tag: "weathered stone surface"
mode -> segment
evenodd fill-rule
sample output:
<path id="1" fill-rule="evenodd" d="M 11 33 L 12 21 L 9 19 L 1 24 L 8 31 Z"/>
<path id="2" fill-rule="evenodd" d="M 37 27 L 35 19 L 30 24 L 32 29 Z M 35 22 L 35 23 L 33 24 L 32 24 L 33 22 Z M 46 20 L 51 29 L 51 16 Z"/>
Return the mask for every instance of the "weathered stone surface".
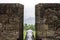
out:
<path id="1" fill-rule="evenodd" d="M 8 3 L 2 3 L 4 4 L 0 4 L 0 40 L 15 40 L 20 39 L 18 40 L 23 40 L 22 36 L 23 32 L 23 5 L 16 3 L 17 4 L 13 3 L 6 4 Z"/>
<path id="2" fill-rule="evenodd" d="M 36 18 L 36 32 L 37 30 L 36 36 L 36 40 L 60 40 L 60 4 L 47 3 L 46 4 L 40 3 L 41 4 L 37 4 L 35 7 L 35 12 L 36 16 L 35 14 Z"/>

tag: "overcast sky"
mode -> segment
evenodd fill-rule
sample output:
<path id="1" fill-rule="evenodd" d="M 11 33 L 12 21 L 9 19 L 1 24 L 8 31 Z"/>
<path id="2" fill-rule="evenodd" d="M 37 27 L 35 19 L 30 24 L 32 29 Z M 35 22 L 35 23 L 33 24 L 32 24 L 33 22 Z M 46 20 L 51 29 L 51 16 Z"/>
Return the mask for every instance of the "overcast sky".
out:
<path id="1" fill-rule="evenodd" d="M 35 15 L 35 5 L 39 3 L 59 3 L 60 1 L 60 0 L 0 0 L 0 3 L 20 3 L 24 5 L 24 19 L 31 17 L 34 17 Z"/>
<path id="2" fill-rule="evenodd" d="M 35 17 L 35 5 L 39 3 L 59 3 L 59 0 L 20 0 L 20 3 L 23 4 L 24 4 L 24 19 L 31 17 Z"/>

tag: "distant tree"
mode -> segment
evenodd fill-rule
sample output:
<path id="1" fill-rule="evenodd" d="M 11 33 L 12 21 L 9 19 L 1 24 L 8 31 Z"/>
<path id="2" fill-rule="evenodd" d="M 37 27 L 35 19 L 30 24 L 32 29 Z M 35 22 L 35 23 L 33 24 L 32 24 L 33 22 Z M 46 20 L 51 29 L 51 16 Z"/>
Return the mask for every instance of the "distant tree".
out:
<path id="1" fill-rule="evenodd" d="M 24 24 L 24 30 L 28 29 L 27 28 L 27 24 Z"/>
<path id="2" fill-rule="evenodd" d="M 24 24 L 24 30 L 26 30 L 30 29 L 35 30 L 35 25 L 31 24 L 31 25 Z"/>

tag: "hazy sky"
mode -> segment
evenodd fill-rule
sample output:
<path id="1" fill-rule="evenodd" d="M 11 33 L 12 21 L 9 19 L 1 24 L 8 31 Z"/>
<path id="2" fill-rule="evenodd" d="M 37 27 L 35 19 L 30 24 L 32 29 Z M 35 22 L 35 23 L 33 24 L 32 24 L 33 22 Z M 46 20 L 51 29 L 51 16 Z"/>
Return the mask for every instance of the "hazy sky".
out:
<path id="1" fill-rule="evenodd" d="M 23 4 L 24 4 L 24 19 L 31 17 L 35 17 L 35 5 L 39 3 L 51 3 L 49 2 L 54 3 L 58 3 L 60 1 L 58 0 L 20 0 L 20 3 Z"/>
<path id="2" fill-rule="evenodd" d="M 60 0 L 0 0 L 0 3 L 20 3 L 24 5 L 24 17 L 25 19 L 30 17 L 34 17 L 35 15 L 35 5 L 39 3 L 59 3 L 60 1 Z"/>

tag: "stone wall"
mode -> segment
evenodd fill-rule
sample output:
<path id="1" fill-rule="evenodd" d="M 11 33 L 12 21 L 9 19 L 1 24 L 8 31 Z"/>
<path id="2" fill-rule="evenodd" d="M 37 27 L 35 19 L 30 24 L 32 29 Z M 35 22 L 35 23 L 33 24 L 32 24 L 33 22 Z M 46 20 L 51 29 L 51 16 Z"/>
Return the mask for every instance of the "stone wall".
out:
<path id="1" fill-rule="evenodd" d="M 44 3 L 39 3 L 41 4 L 37 4 L 35 7 L 35 12 L 36 20 L 35 18 L 36 22 L 35 26 L 36 24 L 36 33 L 37 31 L 36 36 L 36 40 L 60 40 L 60 4 L 56 4 L 48 3 L 42 4 Z"/>
<path id="2" fill-rule="evenodd" d="M 2 3 L 4 4 L 0 4 L 0 40 L 19 40 L 17 39 L 22 40 L 24 39 L 22 37 L 23 33 L 23 5 L 22 5 L 18 3 L 14 4 L 16 3 L 10 3 L 6 4 L 8 3 Z"/>

